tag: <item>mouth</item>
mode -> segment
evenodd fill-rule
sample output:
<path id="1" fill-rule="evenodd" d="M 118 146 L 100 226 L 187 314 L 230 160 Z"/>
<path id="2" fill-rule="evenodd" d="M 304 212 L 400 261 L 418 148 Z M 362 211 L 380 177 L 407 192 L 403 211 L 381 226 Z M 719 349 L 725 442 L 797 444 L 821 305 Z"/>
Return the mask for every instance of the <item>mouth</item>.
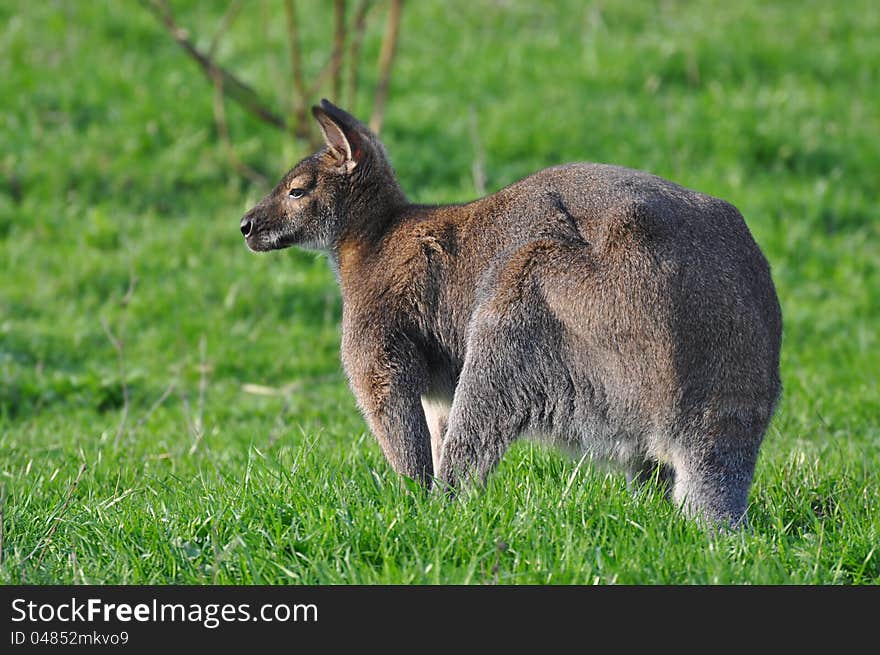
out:
<path id="1" fill-rule="evenodd" d="M 245 237 L 245 241 L 248 248 L 254 252 L 265 252 L 275 250 L 286 249 L 296 244 L 298 240 L 296 235 L 289 235 L 270 232 L 271 233 L 255 233 L 253 232 Z"/>

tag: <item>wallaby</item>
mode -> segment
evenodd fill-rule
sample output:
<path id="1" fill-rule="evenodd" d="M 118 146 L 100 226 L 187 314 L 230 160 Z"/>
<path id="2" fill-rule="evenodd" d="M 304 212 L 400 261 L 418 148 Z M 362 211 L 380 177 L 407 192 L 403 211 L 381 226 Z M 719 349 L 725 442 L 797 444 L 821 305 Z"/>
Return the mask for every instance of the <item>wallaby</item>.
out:
<path id="1" fill-rule="evenodd" d="M 312 109 L 327 145 L 295 166 L 270 193 L 241 219 L 240 228 L 251 251 L 266 251 L 296 245 L 329 253 L 342 293 L 342 361 L 358 404 L 392 467 L 402 475 L 452 491 L 459 485 L 485 479 L 515 437 L 528 436 L 622 466 L 634 484 L 656 476 L 669 483 L 668 494 L 690 517 L 733 526 L 745 519 L 748 494 L 759 449 L 780 392 L 781 313 L 768 263 L 733 205 L 641 171 L 595 163 L 574 163 L 544 169 L 491 195 L 465 204 L 426 206 L 408 202 L 381 143 L 364 124 L 325 99 Z"/>

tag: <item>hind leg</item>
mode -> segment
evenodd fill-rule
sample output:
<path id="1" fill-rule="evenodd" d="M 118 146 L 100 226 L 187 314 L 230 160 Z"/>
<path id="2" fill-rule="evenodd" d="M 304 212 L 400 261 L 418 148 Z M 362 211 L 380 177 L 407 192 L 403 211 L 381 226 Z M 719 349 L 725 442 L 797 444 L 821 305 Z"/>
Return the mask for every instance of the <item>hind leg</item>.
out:
<path id="1" fill-rule="evenodd" d="M 503 363 L 506 359 L 503 352 L 494 357 L 469 357 L 462 372 L 452 405 L 445 434 L 440 449 L 438 477 L 449 490 L 475 482 L 482 482 L 498 462 L 520 430 L 520 408 L 510 405 L 509 372 L 505 371 Z"/>
<path id="2" fill-rule="evenodd" d="M 564 402 L 566 395 L 571 395 L 570 380 L 565 377 L 553 355 L 554 351 L 550 344 L 557 343 L 559 338 L 536 303 L 526 305 L 531 311 L 514 312 L 512 316 L 487 311 L 473 324 L 468 344 L 468 353 L 455 391 L 446 431 L 441 448 L 438 476 L 449 488 L 476 481 L 482 482 L 498 462 L 508 447 L 533 417 L 551 414 L 556 402 Z"/>
<path id="3" fill-rule="evenodd" d="M 720 422 L 716 429 L 704 433 L 702 438 L 692 440 L 686 451 L 679 453 L 674 462 L 675 477 L 672 495 L 673 501 L 682 508 L 687 515 L 715 524 L 736 527 L 745 523 L 749 489 L 752 480 L 763 428 L 755 432 L 749 426 L 734 418 L 729 418 Z"/>
<path id="4" fill-rule="evenodd" d="M 496 264 L 483 276 L 478 288 L 479 302 L 472 315 L 468 331 L 467 352 L 455 394 L 441 451 L 438 477 L 452 487 L 475 480 L 482 481 L 497 463 L 511 442 L 525 427 L 542 429 L 570 410 L 574 403 L 575 391 L 563 350 L 565 340 L 564 327 L 547 304 L 545 287 L 555 285 L 555 279 L 545 285 L 545 279 L 564 263 L 566 270 L 570 269 L 567 259 L 583 245 L 546 239 L 530 243 L 496 260 Z"/>

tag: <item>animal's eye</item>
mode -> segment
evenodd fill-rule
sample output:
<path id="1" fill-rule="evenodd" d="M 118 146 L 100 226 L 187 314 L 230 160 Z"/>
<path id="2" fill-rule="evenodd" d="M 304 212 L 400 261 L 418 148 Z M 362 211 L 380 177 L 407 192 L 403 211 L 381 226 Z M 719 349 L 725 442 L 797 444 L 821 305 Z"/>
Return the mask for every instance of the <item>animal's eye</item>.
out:
<path id="1" fill-rule="evenodd" d="M 289 197 L 295 199 L 302 198 L 306 194 L 306 190 L 301 188 L 294 188 L 289 191 Z"/>

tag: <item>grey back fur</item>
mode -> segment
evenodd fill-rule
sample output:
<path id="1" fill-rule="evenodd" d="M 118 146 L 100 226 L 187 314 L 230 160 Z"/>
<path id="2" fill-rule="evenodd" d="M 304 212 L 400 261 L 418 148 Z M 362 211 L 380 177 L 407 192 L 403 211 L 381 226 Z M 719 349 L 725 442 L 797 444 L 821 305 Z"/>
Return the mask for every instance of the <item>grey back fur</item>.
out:
<path id="1" fill-rule="evenodd" d="M 403 475 L 449 489 L 487 476 L 513 440 L 523 435 L 621 466 L 636 485 L 656 475 L 668 483 L 670 498 L 689 515 L 727 525 L 743 521 L 758 451 L 780 393 L 781 313 L 768 264 L 735 206 L 641 171 L 589 162 L 544 169 L 489 196 L 461 205 L 423 206 L 407 202 L 380 142 L 360 121 L 326 101 L 312 111 L 324 131 L 327 147 L 299 163 L 240 223 L 249 248 L 259 251 L 301 245 L 327 251 L 338 275 L 343 301 L 342 361 L 358 404 L 391 465 Z"/>

